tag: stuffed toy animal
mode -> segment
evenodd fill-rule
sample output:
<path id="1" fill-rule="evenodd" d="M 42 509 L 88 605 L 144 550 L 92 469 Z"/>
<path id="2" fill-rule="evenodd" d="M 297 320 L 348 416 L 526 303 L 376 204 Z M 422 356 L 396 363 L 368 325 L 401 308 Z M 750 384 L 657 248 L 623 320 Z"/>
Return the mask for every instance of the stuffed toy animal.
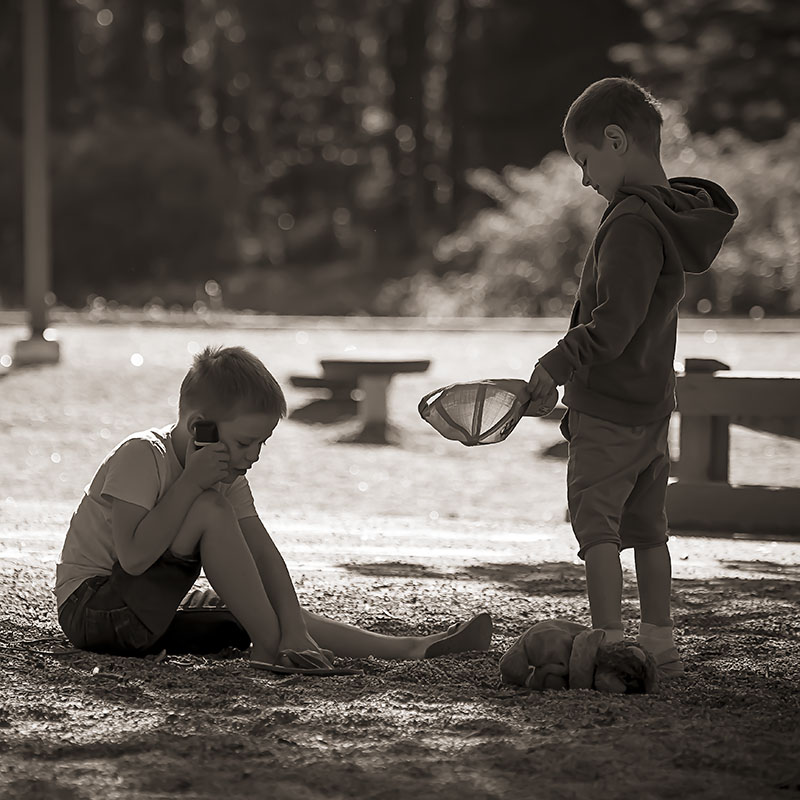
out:
<path id="1" fill-rule="evenodd" d="M 640 693 L 651 692 L 657 687 L 657 667 L 652 655 L 632 641 L 604 645 L 605 633 L 564 619 L 552 619 L 539 622 L 530 627 L 509 649 L 500 660 L 500 669 L 503 682 L 539 690 L 582 688 L 614 693 Z"/>

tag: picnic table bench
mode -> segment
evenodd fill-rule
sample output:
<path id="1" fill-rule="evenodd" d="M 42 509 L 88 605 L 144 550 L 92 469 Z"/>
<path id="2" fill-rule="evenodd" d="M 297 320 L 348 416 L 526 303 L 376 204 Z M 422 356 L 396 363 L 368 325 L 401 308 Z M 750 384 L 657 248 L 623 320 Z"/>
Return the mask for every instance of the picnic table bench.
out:
<path id="1" fill-rule="evenodd" d="M 406 360 L 321 359 L 322 376 L 291 376 L 290 381 L 294 387 L 323 389 L 330 393 L 326 402 L 337 404 L 340 412 L 346 413 L 348 406 L 353 407 L 359 421 L 359 429 L 341 441 L 384 444 L 389 442 L 389 427 L 387 407 L 387 398 L 389 386 L 394 375 L 424 372 L 430 367 L 430 359 Z"/>
<path id="2" fill-rule="evenodd" d="M 729 485 L 729 425 L 733 424 L 792 438 L 800 439 L 800 372 L 733 371 L 724 363 L 710 359 L 687 359 L 684 374 L 677 378 L 677 397 L 680 422 L 680 454 L 667 495 L 667 511 L 671 527 L 678 529 L 724 530 L 738 532 L 759 532 L 800 533 L 800 487 Z"/>

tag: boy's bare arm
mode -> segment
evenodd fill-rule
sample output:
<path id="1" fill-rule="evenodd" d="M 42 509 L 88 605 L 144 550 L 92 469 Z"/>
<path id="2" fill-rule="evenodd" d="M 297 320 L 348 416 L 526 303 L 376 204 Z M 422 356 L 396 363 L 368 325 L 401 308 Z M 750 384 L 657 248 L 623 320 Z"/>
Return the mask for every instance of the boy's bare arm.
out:
<path id="1" fill-rule="evenodd" d="M 122 568 L 130 574 L 139 575 L 148 568 L 168 549 L 191 507 L 201 493 L 221 480 L 227 475 L 229 456 L 224 444 L 217 443 L 194 451 L 192 444 L 187 452 L 184 471 L 165 494 L 152 509 L 148 510 L 138 505 L 117 499 L 112 501 L 112 533 L 116 554 Z"/>

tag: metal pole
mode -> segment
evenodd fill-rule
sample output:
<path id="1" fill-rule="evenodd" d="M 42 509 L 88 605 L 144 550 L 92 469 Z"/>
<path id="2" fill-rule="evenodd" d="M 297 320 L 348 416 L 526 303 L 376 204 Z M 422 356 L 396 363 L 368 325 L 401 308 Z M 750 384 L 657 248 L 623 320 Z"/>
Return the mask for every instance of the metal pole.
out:
<path id="1" fill-rule="evenodd" d="M 25 300 L 30 313 L 31 334 L 41 335 L 47 327 L 45 296 L 48 290 L 50 265 L 48 168 L 46 87 L 47 73 L 46 22 L 44 0 L 27 0 L 23 3 L 24 49 L 23 88 L 24 92 L 24 218 Z"/>
<path id="2" fill-rule="evenodd" d="M 25 301 L 29 312 L 31 333 L 30 340 L 17 342 L 14 361 L 19 365 L 34 363 L 52 363 L 59 360 L 58 342 L 46 340 L 43 335 L 47 327 L 46 295 L 50 286 L 50 215 L 47 113 L 47 23 L 46 0 L 24 0 L 23 5 L 23 180 Z"/>

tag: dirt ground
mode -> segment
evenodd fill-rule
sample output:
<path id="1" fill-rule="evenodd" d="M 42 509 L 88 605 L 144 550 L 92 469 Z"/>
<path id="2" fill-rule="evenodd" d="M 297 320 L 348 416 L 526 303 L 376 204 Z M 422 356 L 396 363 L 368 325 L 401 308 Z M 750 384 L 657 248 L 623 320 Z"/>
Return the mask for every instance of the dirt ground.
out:
<path id="1" fill-rule="evenodd" d="M 587 622 L 583 572 L 564 518 L 563 461 L 541 456 L 559 438 L 553 423 L 527 419 L 503 445 L 470 449 L 442 440 L 415 417 L 417 399 L 451 380 L 519 375 L 526 358 L 556 338 L 553 333 L 502 335 L 428 334 L 389 335 L 342 330 L 241 331 L 69 325 L 62 329 L 62 361 L 57 367 L 13 371 L 0 380 L 0 595 L 0 795 L 15 800 L 121 798 L 268 798 L 302 800 L 350 798 L 673 798 L 787 798 L 800 793 L 800 540 L 678 534 L 672 540 L 676 634 L 688 671 L 648 695 L 618 696 L 586 691 L 534 693 L 501 685 L 497 661 L 514 639 L 537 620 L 558 617 Z M 289 375 L 315 371 L 319 356 L 372 350 L 434 357 L 430 373 L 396 380 L 389 409 L 399 437 L 394 448 L 339 444 L 350 425 L 314 426 L 285 421 L 252 476 L 255 501 L 293 573 L 302 604 L 319 613 L 390 634 L 430 633 L 486 608 L 494 615 L 493 650 L 416 662 L 350 661 L 364 676 L 319 678 L 254 673 L 240 652 L 133 660 L 72 651 L 58 629 L 50 587 L 65 529 L 83 486 L 107 450 L 131 431 L 172 421 L 178 383 L 196 346 L 208 342 L 245 344 L 265 359 L 285 386 Z M 798 443 L 739 431 L 732 445 L 732 470 L 746 470 L 760 481 L 798 484 Z M 704 349 L 702 334 L 683 338 L 689 355 L 737 355 L 789 364 L 799 340 L 785 335 L 755 342 L 719 334 L 719 351 Z M 625 616 L 634 634 L 638 607 L 629 554 L 625 554 Z M 0 355 L 22 332 L 0 327 Z M 286 389 L 291 408 L 300 406 L 306 395 Z"/>

